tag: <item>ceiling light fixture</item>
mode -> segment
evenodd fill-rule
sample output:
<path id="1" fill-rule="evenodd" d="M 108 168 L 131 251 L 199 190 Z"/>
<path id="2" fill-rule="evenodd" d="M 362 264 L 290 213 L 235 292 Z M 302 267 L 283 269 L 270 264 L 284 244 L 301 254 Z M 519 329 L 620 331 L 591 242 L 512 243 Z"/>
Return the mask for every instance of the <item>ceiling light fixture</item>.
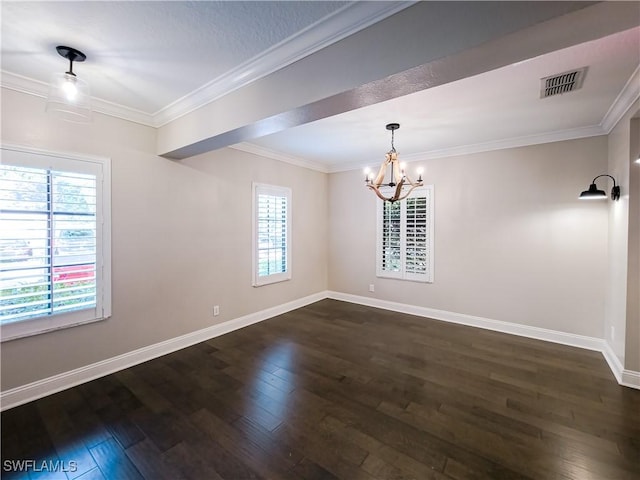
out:
<path id="1" fill-rule="evenodd" d="M 86 55 L 78 50 L 67 46 L 57 46 L 56 49 L 59 55 L 69 60 L 69 71 L 62 73 L 54 73 L 50 85 L 46 108 L 46 111 L 56 115 L 63 119 L 76 122 L 90 122 L 92 118 L 91 114 L 90 93 L 89 86 L 87 82 L 77 77 L 73 70 L 73 61 L 82 62 L 86 60 Z"/>
<path id="2" fill-rule="evenodd" d="M 581 199 L 606 199 L 607 197 L 605 191 L 598 189 L 595 182 L 598 178 L 603 177 L 610 177 L 613 181 L 614 185 L 611 191 L 611 199 L 615 201 L 620 199 L 620 187 L 616 185 L 616 182 L 613 176 L 606 174 L 595 177 L 590 185 L 588 190 L 582 192 L 579 197 Z"/>
<path id="3" fill-rule="evenodd" d="M 365 177 L 366 186 L 372 190 L 383 201 L 395 202 L 406 198 L 415 188 L 423 185 L 422 174 L 418 171 L 419 177 L 416 182 L 412 181 L 405 173 L 405 166 L 398 163 L 398 156 L 394 146 L 394 133 L 401 125 L 397 123 L 391 123 L 386 125 L 386 129 L 391 131 L 391 150 L 386 154 L 383 162 L 375 179 L 371 179 L 369 169 L 365 170 L 366 179 Z M 390 166 L 391 173 L 389 182 L 385 182 L 385 176 Z M 381 189 L 393 194 L 386 196 Z"/>

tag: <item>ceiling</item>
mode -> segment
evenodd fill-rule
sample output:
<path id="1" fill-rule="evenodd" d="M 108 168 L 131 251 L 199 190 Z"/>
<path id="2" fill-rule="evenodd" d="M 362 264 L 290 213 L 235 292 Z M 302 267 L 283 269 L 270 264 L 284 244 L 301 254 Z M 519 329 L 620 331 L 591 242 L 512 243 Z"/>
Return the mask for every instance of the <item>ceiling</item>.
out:
<path id="1" fill-rule="evenodd" d="M 238 89 L 410 6 L 413 2 L 326 2 L 322 1 L 248 2 L 20 2 L 2 1 L 2 84 L 6 87 L 44 97 L 51 73 L 65 71 L 68 65 L 55 51 L 55 45 L 68 45 L 84 51 L 88 61 L 73 66 L 76 74 L 90 83 L 96 111 L 158 127 L 203 104 Z M 281 131 L 235 147 L 287 161 L 296 158 L 322 170 L 336 171 L 378 162 L 389 147 L 390 136 L 383 126 L 391 121 L 402 124 L 395 141 L 400 157 L 408 160 L 537 143 L 606 133 L 607 122 L 623 94 L 637 81 L 640 58 L 640 27 L 628 30 L 474 76 Z M 540 78 L 582 67 L 589 67 L 581 90 L 540 100 Z"/>
<path id="2" fill-rule="evenodd" d="M 384 126 L 390 122 L 399 122 L 401 127 L 395 134 L 395 145 L 401 158 L 408 162 L 414 158 L 436 157 L 475 151 L 487 150 L 604 133 L 602 125 L 608 112 L 640 64 L 640 27 L 498 69 L 303 125 L 254 140 L 252 144 L 265 149 L 325 164 L 332 170 L 360 167 L 367 163 L 379 163 L 390 146 L 390 136 Z M 573 92 L 540 99 L 541 79 L 549 76 L 588 66 L 582 88 Z"/>
<path id="3" fill-rule="evenodd" d="M 191 108 L 188 97 L 197 96 L 204 88 L 207 101 L 223 95 L 316 51 L 409 6 L 411 2 L 256 1 L 1 1 L 2 45 L 1 49 L 3 84 L 44 95 L 52 73 L 66 71 L 68 64 L 55 50 L 56 45 L 68 45 L 88 55 L 86 62 L 74 65 L 74 72 L 90 84 L 96 112 L 112 113 L 157 127 Z M 173 108 L 168 118 L 162 113 Z"/>

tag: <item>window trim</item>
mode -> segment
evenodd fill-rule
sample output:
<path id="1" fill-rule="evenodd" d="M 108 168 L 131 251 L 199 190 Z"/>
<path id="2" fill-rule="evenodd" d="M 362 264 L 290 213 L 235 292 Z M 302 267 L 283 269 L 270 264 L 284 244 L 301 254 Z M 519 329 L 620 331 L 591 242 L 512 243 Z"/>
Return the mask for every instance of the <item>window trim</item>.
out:
<path id="1" fill-rule="evenodd" d="M 104 320 L 110 317 L 112 313 L 111 256 L 111 159 L 107 157 L 52 151 L 23 146 L 3 144 L 0 148 L 7 164 L 14 165 L 7 157 L 13 157 L 22 166 L 46 169 L 64 169 L 66 164 L 84 162 L 101 170 L 101 178 L 96 178 L 96 187 L 102 200 L 97 203 L 96 235 L 101 240 L 97 243 L 96 260 L 96 279 L 100 278 L 99 293 L 96 300 L 95 317 L 87 318 L 87 309 L 31 318 L 6 324 L 0 326 L 0 342 L 3 342 Z M 70 171 L 82 171 L 82 169 L 69 168 Z M 50 159 L 55 159 L 55 167 Z"/>
<path id="2" fill-rule="evenodd" d="M 287 281 L 292 278 L 292 214 L 292 188 L 255 182 L 252 182 L 252 287 L 259 287 L 276 283 Z M 258 208 L 257 201 L 260 193 L 287 197 L 286 230 L 286 270 L 285 272 L 262 276 L 259 275 L 258 248 Z"/>
<path id="3" fill-rule="evenodd" d="M 435 244 L 434 237 L 434 185 L 424 185 L 413 190 L 409 196 L 405 199 L 400 201 L 401 235 L 400 246 L 401 256 L 401 270 L 397 272 L 387 271 L 382 269 L 382 243 L 383 221 L 383 210 L 385 202 L 377 201 L 376 216 L 376 277 L 407 281 L 411 281 L 423 283 L 434 283 L 434 248 Z M 425 274 L 418 274 L 411 272 L 406 272 L 406 223 L 407 219 L 406 208 L 406 199 L 424 196 L 427 192 L 430 200 L 428 206 L 429 226 L 429 240 L 427 245 L 427 249 L 429 253 L 429 264 Z M 387 188 L 381 190 L 384 194 L 391 194 L 391 189 Z"/>

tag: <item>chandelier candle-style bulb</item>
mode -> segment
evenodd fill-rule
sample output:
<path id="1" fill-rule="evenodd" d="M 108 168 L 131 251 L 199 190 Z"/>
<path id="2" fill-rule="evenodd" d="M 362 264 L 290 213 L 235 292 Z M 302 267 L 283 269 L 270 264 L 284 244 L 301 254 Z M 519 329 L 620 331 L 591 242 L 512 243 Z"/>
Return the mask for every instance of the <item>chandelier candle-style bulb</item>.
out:
<path id="1" fill-rule="evenodd" d="M 386 129 L 391 131 L 391 150 L 387 153 L 375 179 L 371 179 L 368 173 L 366 173 L 366 186 L 372 190 L 381 200 L 391 202 L 391 203 L 405 199 L 414 189 L 423 185 L 421 174 L 417 182 L 412 181 L 406 173 L 406 167 L 404 163 L 401 166 L 398 161 L 398 155 L 394 146 L 394 132 L 401 126 L 397 123 L 391 123 L 386 125 Z M 388 170 L 390 170 L 389 181 L 385 180 Z"/>

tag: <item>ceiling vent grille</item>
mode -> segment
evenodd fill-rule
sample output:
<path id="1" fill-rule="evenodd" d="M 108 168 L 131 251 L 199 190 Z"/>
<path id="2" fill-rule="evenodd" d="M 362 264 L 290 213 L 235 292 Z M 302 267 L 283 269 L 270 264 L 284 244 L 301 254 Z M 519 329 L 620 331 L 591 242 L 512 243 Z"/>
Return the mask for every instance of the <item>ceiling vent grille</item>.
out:
<path id="1" fill-rule="evenodd" d="M 556 95 L 570 92 L 581 88 L 587 71 L 587 67 L 582 67 L 582 68 L 562 73 L 547 77 L 541 79 L 541 87 L 540 98 L 545 98 Z"/>

